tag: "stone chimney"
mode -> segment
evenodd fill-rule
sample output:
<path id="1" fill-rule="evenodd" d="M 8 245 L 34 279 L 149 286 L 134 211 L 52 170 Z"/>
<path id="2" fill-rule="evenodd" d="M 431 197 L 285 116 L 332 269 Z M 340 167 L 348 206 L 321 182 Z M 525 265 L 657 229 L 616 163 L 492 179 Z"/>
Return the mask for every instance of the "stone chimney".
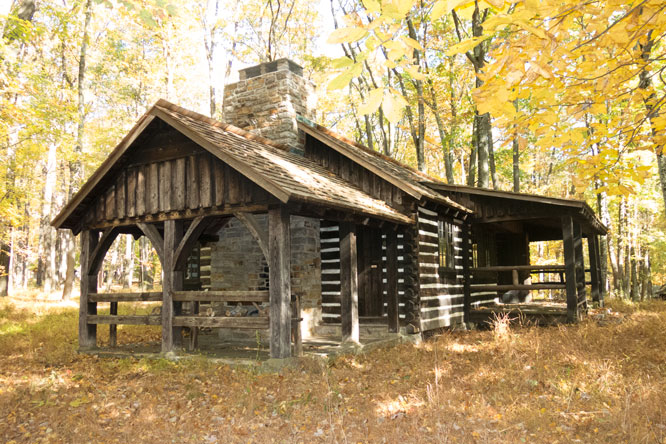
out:
<path id="1" fill-rule="evenodd" d="M 296 116 L 299 115 L 313 121 L 316 102 L 315 89 L 313 83 L 303 77 L 303 68 L 291 60 L 284 58 L 239 70 L 239 81 L 225 86 L 223 108 L 225 122 L 241 128 L 276 142 L 290 147 L 292 152 L 303 154 L 303 134 L 299 135 Z"/>

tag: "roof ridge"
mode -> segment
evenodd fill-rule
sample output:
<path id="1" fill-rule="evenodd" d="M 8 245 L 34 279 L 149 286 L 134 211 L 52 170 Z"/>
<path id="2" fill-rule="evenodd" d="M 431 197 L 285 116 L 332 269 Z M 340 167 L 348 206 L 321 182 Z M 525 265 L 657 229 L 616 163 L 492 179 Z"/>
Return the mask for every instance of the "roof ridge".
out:
<path id="1" fill-rule="evenodd" d="M 289 152 L 290 148 L 286 145 L 275 142 L 271 140 L 235 126 L 209 117 L 199 113 L 187 109 L 166 100 L 166 99 L 161 98 L 152 106 L 164 108 L 170 111 L 179 113 L 186 116 L 203 122 L 232 133 L 247 139 L 265 144 L 281 150 Z"/>

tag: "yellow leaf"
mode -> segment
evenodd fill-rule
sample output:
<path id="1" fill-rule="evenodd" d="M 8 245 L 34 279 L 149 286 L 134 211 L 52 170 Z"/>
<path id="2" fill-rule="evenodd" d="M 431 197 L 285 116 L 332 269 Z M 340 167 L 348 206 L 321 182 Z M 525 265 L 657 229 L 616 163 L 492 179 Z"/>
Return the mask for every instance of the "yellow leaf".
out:
<path id="1" fill-rule="evenodd" d="M 377 88 L 370 91 L 367 97 L 366 102 L 359 106 L 358 112 L 363 115 L 370 114 L 374 112 L 378 109 L 382 102 L 383 96 L 383 88 Z"/>
<path id="2" fill-rule="evenodd" d="M 337 69 L 346 68 L 350 66 L 354 63 L 352 59 L 348 57 L 342 57 L 334 59 L 330 62 L 332 67 Z"/>
<path id="3" fill-rule="evenodd" d="M 472 1 L 472 3 L 465 3 L 455 8 L 456 11 L 458 15 L 462 18 L 466 20 L 471 20 L 473 16 L 473 14 L 475 10 L 475 5 Z"/>
<path id="4" fill-rule="evenodd" d="M 396 123 L 402 118 L 403 104 L 404 100 L 400 95 L 400 99 L 395 95 L 387 92 L 384 96 L 382 104 L 384 113 L 387 119 L 392 123 Z"/>
<path id="5" fill-rule="evenodd" d="M 438 0 L 434 5 L 431 11 L 430 17 L 433 21 L 438 19 L 449 12 L 449 8 L 448 10 L 447 5 L 448 2 L 445 0 Z"/>
<path id="6" fill-rule="evenodd" d="M 504 6 L 504 0 L 484 0 L 493 7 L 497 9 L 502 9 Z"/>
<path id="7" fill-rule="evenodd" d="M 343 27 L 335 30 L 330 34 L 328 38 L 327 43 L 331 44 L 344 43 L 349 43 L 357 41 L 365 37 L 368 33 L 364 28 L 352 27 Z"/>
<path id="8" fill-rule="evenodd" d="M 370 13 L 380 12 L 380 2 L 377 0 L 363 0 L 362 3 L 366 10 Z"/>
<path id="9" fill-rule="evenodd" d="M 349 84 L 353 77 L 352 73 L 348 69 L 341 74 L 337 76 L 327 84 L 327 90 L 334 90 L 341 89 L 345 87 Z"/>
<path id="10" fill-rule="evenodd" d="M 416 40 L 406 36 L 402 36 L 401 39 L 406 45 L 412 48 L 417 50 L 422 51 L 424 50 L 423 46 Z"/>
<path id="11" fill-rule="evenodd" d="M 390 18 L 399 20 L 404 18 L 408 14 L 414 3 L 414 0 L 385 0 L 383 3 L 382 15 Z"/>
<path id="12" fill-rule="evenodd" d="M 418 71 L 418 67 L 414 65 L 409 65 L 405 67 L 405 69 L 410 75 L 410 76 L 416 80 L 425 80 L 425 77 L 426 78 L 424 74 Z"/>
<path id="13" fill-rule="evenodd" d="M 487 38 L 482 36 L 480 37 L 476 37 L 469 39 L 463 41 L 451 47 L 446 53 L 447 56 L 450 56 L 461 53 L 464 53 L 474 48 Z"/>

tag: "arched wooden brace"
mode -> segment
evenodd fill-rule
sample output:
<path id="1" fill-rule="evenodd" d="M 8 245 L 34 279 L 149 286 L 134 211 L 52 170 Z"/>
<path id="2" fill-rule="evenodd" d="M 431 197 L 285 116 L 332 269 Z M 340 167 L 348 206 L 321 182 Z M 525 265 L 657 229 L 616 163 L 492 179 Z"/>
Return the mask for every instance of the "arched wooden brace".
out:
<path id="1" fill-rule="evenodd" d="M 268 233 L 260 227 L 258 222 L 252 213 L 242 212 L 235 212 L 234 216 L 242 222 L 259 245 L 259 246 L 267 261 L 269 260 Z"/>
<path id="2" fill-rule="evenodd" d="M 193 220 L 177 247 L 174 254 L 173 270 L 182 270 L 185 266 L 187 260 L 195 244 L 202 233 L 211 223 L 213 219 L 212 217 L 199 216 Z"/>
<path id="3" fill-rule="evenodd" d="M 161 264 L 163 268 L 165 263 L 164 248 L 164 240 L 162 236 L 157 229 L 155 225 L 151 224 L 143 223 L 136 224 L 143 233 L 150 241 L 157 254 Z"/>
<path id="4" fill-rule="evenodd" d="M 120 233 L 119 227 L 110 227 L 103 232 L 95 248 L 90 257 L 87 271 L 87 275 L 95 275 L 98 273 L 104 258 L 108 250 L 116 238 Z"/>

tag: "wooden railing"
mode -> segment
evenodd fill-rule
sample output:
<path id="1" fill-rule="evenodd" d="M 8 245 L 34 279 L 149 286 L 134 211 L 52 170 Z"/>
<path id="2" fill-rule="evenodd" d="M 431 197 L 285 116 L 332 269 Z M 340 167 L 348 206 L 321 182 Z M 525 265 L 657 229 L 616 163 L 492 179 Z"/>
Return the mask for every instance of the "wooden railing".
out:
<path id="1" fill-rule="evenodd" d="M 196 348 L 199 328 L 228 328 L 261 330 L 270 328 L 270 318 L 268 314 L 255 316 L 208 316 L 199 314 L 199 304 L 203 302 L 209 303 L 213 302 L 255 304 L 268 303 L 270 299 L 269 291 L 174 291 L 171 296 L 174 302 L 191 304 L 191 314 L 173 316 L 173 327 L 186 327 L 190 329 L 189 349 Z M 115 346 L 117 339 L 117 325 L 162 325 L 162 315 L 118 315 L 118 302 L 161 302 L 163 298 L 163 292 L 149 292 L 131 293 L 89 293 L 88 298 L 89 302 L 110 302 L 110 315 L 89 315 L 86 320 L 90 324 L 108 324 L 110 328 L 110 346 Z M 292 334 L 296 356 L 302 356 L 302 340 L 300 330 L 301 315 L 299 298 L 292 295 Z"/>
<path id="2" fill-rule="evenodd" d="M 472 291 L 497 291 L 524 290 L 543 290 L 566 289 L 566 285 L 563 278 L 563 274 L 565 271 L 565 265 L 511 265 L 509 266 L 491 266 L 470 268 L 470 272 L 472 276 L 472 282 L 470 286 Z M 474 284 L 474 274 L 500 273 L 501 272 L 512 272 L 512 284 Z M 560 282 L 554 282 L 550 281 L 544 282 L 537 282 L 530 284 L 525 284 L 520 282 L 519 275 L 519 271 L 526 271 L 531 274 L 542 273 L 558 274 L 560 277 Z"/>

